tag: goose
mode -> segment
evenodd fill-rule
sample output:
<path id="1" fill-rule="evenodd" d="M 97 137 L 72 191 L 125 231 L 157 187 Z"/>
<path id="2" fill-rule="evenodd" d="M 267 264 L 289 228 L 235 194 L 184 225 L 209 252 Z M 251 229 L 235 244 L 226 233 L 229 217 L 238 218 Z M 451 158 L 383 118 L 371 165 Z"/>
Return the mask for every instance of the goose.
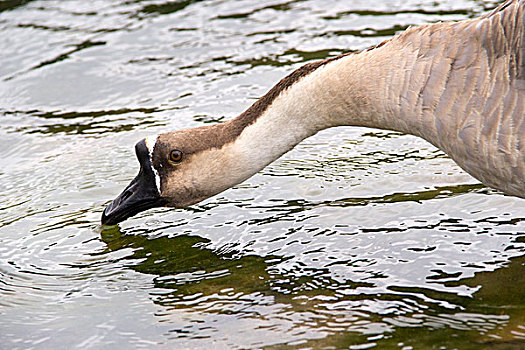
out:
<path id="1" fill-rule="evenodd" d="M 106 225 L 114 225 L 149 208 L 167 206 L 180 208 L 190 206 L 244 181 L 287 152 L 300 142 L 324 129 L 339 126 L 356 126 L 392 130 L 421 137 L 443 151 L 468 173 L 486 185 L 513 196 L 525 197 L 525 0 L 507 0 L 492 11 L 478 18 L 452 22 L 443 22 L 413 27 L 376 46 L 357 53 L 350 53 L 306 64 L 286 76 L 242 114 L 224 123 L 168 132 L 145 138 L 136 144 L 135 149 L 140 166 L 139 174 L 103 212 L 101 222 Z"/>

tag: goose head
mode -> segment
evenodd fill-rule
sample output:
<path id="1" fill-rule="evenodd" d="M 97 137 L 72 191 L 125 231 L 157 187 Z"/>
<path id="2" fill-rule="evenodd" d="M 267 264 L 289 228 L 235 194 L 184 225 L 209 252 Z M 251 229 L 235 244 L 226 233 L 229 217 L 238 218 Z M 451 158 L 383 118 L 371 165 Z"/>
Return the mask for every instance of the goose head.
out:
<path id="1" fill-rule="evenodd" d="M 224 124 L 173 131 L 146 138 L 138 142 L 135 147 L 136 156 L 140 164 L 140 170 L 138 174 L 117 198 L 112 201 L 106 208 L 102 216 L 102 224 L 111 225 L 116 224 L 147 209 L 166 206 L 180 208 L 190 206 L 219 193 L 249 177 L 240 167 L 239 154 L 236 150 L 233 140 L 235 136 L 227 132 Z"/>

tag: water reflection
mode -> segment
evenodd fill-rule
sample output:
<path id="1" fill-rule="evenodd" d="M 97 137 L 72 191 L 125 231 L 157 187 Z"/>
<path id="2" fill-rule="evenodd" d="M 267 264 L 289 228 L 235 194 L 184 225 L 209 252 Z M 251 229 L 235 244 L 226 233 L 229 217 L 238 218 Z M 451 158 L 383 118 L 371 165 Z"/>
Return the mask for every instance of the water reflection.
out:
<path id="1" fill-rule="evenodd" d="M 32 0 L 5 0 L 1 2 L 0 3 L 0 12 L 6 11 L 13 10 L 18 7 L 26 4 L 30 2 Z"/>
<path id="2" fill-rule="evenodd" d="M 5 124 L 5 129 L 12 133 L 31 134 L 88 134 L 98 137 L 105 133 L 115 133 L 133 130 L 142 126 L 156 126 L 165 125 L 165 122 L 159 120 L 151 115 L 152 114 L 167 110 L 158 108 L 122 108 L 111 110 L 96 110 L 85 112 L 42 111 L 38 110 L 22 111 L 16 111 L 0 110 L 0 113 L 14 118 L 19 117 L 30 117 L 35 125 L 31 125 L 17 126 L 15 122 L 10 128 Z M 58 123 L 52 123 L 52 121 L 61 121 Z"/>
<path id="3" fill-rule="evenodd" d="M 194 236 L 152 237 L 125 233 L 115 226 L 102 229 L 101 236 L 109 251 L 130 250 L 123 262 L 131 269 L 152 276 L 157 291 L 151 294 L 153 302 L 162 307 L 156 317 L 174 326 L 172 332 L 181 338 L 212 338 L 220 344 L 230 335 L 221 337 L 224 327 L 231 324 L 242 325 L 244 320 L 249 320 L 253 334 L 239 343 L 248 346 L 269 346 L 287 343 L 293 348 L 313 347 L 347 347 L 368 342 L 391 347 L 399 346 L 430 347 L 436 344 L 462 348 L 476 346 L 483 348 L 496 346 L 520 349 L 520 339 L 525 340 L 525 277 L 523 273 L 525 257 L 513 258 L 508 266 L 492 272 L 480 272 L 473 277 L 444 283 L 448 286 L 465 285 L 477 290 L 472 296 L 465 296 L 421 288 L 389 286 L 387 293 L 378 292 L 374 283 L 334 281 L 327 269 L 309 267 L 307 273 L 283 269 L 287 259 L 279 256 L 256 256 L 229 249 L 210 249 L 206 239 Z M 261 338 L 261 329 L 266 335 L 273 329 L 289 329 L 278 339 Z M 182 311 L 188 321 L 183 325 L 178 321 Z M 241 332 L 246 337 L 245 328 Z"/>
<path id="4" fill-rule="evenodd" d="M 368 16 L 376 17 L 385 16 L 392 16 L 404 14 L 415 14 L 430 15 L 447 16 L 454 15 L 473 16 L 477 15 L 480 11 L 469 9 L 440 10 L 433 10 L 420 8 L 418 9 L 409 9 L 393 11 L 388 11 L 358 10 L 346 11 L 340 12 L 335 15 L 329 16 L 324 17 L 324 19 L 331 20 L 337 20 L 349 15 Z"/>
<path id="5" fill-rule="evenodd" d="M 467 193 L 478 193 L 482 194 L 494 191 L 481 184 L 464 184 L 466 185 L 446 186 L 437 187 L 431 190 L 402 193 L 395 193 L 377 197 L 351 198 L 346 198 L 330 201 L 323 201 L 317 202 L 301 199 L 281 201 L 283 200 L 270 200 L 270 204 L 262 206 L 255 204 L 248 204 L 247 206 L 254 209 L 262 209 L 269 215 L 264 218 L 260 218 L 249 220 L 240 224 L 258 225 L 271 223 L 292 218 L 301 212 L 310 211 L 323 207 L 344 208 L 358 206 L 368 206 L 376 204 L 390 204 L 402 202 L 419 202 L 437 199 L 448 198 Z M 412 229 L 434 229 L 438 227 L 442 224 L 451 221 L 448 219 L 444 219 L 435 224 L 408 226 L 401 228 L 362 228 L 363 232 L 405 231 Z M 458 224 L 457 220 L 454 224 Z"/>
<path id="6" fill-rule="evenodd" d="M 267 10 L 282 11 L 286 11 L 291 9 L 293 4 L 303 1 L 301 0 L 287 0 L 289 1 L 284 1 L 280 3 L 270 5 L 260 6 L 255 6 L 255 8 L 248 11 L 239 12 L 233 13 L 226 15 L 220 15 L 215 18 L 222 19 L 243 19 L 262 11 Z"/>
<path id="7" fill-rule="evenodd" d="M 188 6 L 199 1 L 200 0 L 187 0 L 183 1 L 167 1 L 155 4 L 156 3 L 144 5 L 138 12 L 143 13 L 149 15 L 165 15 L 180 11 L 184 9 Z M 137 1 L 138 4 L 143 1 Z"/>

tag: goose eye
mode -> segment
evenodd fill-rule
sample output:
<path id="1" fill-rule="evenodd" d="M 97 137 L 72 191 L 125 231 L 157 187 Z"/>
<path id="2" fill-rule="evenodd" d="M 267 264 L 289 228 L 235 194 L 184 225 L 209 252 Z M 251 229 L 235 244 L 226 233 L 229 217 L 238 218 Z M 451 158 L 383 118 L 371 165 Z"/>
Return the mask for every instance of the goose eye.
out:
<path id="1" fill-rule="evenodd" d="M 183 157 L 183 153 L 179 150 L 175 150 L 177 149 L 170 151 L 169 159 L 173 162 L 177 163 L 181 161 Z"/>

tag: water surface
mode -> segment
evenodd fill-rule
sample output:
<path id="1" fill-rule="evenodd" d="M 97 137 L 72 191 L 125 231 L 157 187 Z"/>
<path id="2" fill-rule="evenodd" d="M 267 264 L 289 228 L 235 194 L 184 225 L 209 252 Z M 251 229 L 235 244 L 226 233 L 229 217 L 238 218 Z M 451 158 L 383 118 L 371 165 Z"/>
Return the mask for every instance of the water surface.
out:
<path id="1" fill-rule="evenodd" d="M 145 136 L 169 130 L 221 122 L 239 114 L 289 72 L 307 62 L 370 47 L 412 25 L 473 17 L 498 5 L 492 1 L 320 1 L 11 1 L 0 3 L 0 191 L 0 348 L 11 349 L 247 348 L 290 349 L 441 348 L 523 349 L 525 345 L 525 201 L 485 188 L 425 141 L 399 133 L 359 128 L 336 128 L 319 133 L 243 184 L 186 210 L 153 209 L 114 227 L 99 226 L 102 209 L 125 187 L 138 170 L 132 146 Z"/>

